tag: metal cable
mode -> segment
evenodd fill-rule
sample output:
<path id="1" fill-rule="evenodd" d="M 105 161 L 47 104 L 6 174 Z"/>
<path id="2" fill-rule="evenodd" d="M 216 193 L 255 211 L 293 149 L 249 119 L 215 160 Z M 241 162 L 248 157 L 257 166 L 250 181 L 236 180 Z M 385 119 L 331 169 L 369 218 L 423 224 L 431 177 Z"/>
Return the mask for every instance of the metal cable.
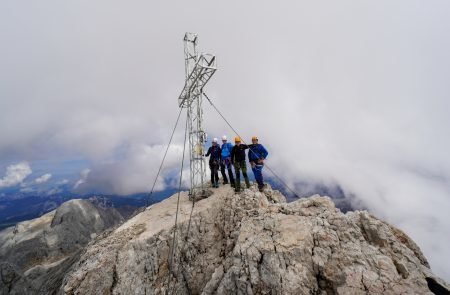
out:
<path id="1" fill-rule="evenodd" d="M 181 234 L 179 235 L 185 238 L 182 241 L 182 246 L 179 252 L 178 261 L 178 263 L 179 267 L 174 271 L 173 272 L 177 274 L 177 277 L 179 277 L 179 273 L 180 267 L 184 267 L 183 266 L 181 262 L 181 255 L 184 253 L 186 244 L 190 229 L 191 225 L 191 220 L 195 204 L 195 197 L 193 200 L 190 214 L 189 219 L 186 236 L 185 234 L 184 236 L 182 229 L 181 230 Z M 176 288 L 173 285 L 172 290 L 169 294 L 173 294 L 173 288 Z M 168 285 L 168 291 L 170 286 L 171 285 Z"/>
<path id="2" fill-rule="evenodd" d="M 169 270 L 172 270 L 173 258 L 176 246 L 175 244 L 176 238 L 177 227 L 179 208 L 181 189 L 183 173 L 185 154 L 187 137 L 188 123 L 189 117 L 187 117 L 186 120 L 184 139 L 183 152 L 181 164 L 180 175 L 178 191 L 177 200 L 176 213 L 175 218 L 175 222 L 172 241 L 172 249 L 170 252 L 170 257 L 168 263 Z M 170 272 L 168 275 L 167 290 L 171 289 L 170 288 Z"/>
<path id="3" fill-rule="evenodd" d="M 193 199 L 190 215 L 187 229 L 187 232 L 185 236 L 185 242 L 187 239 L 190 231 L 191 223 L 191 219 L 193 212 L 195 204 L 195 196 Z"/>
<path id="4" fill-rule="evenodd" d="M 177 201 L 174 229 L 172 240 L 172 248 L 170 252 L 169 262 L 168 260 L 169 269 L 172 269 L 173 265 L 173 259 L 175 254 L 177 226 L 178 220 L 180 198 L 184 164 L 186 145 L 188 125 L 188 118 L 186 118 L 186 122 L 184 140 L 183 153 L 180 173 L 180 177 L 178 190 Z M 242 142 L 246 145 L 246 143 L 235 129 L 224 116 L 204 92 L 202 93 L 211 105 L 236 135 L 240 137 Z M 177 120 L 168 145 L 162 162 L 158 172 L 157 176 L 153 185 L 152 190 L 149 195 L 149 199 L 153 191 L 154 187 L 163 165 L 165 159 L 180 117 L 182 109 L 180 109 Z M 189 218 L 188 225 L 185 237 L 183 241 L 181 252 L 184 250 L 189 233 L 191 225 L 191 220 L 193 212 L 195 205 L 195 198 L 194 196 Z M 270 165 L 264 164 L 267 168 L 277 179 L 281 184 L 294 194 L 295 197 L 299 198 L 296 192 L 281 179 L 269 166 Z M 167 287 L 166 295 L 170 289 L 170 278 L 171 276 L 169 272 L 168 278 Z M 249 147 L 249 150 L 256 155 L 252 148 Z M 179 263 L 181 264 L 181 259 Z M 178 267 L 177 273 L 179 269 Z"/>
<path id="5" fill-rule="evenodd" d="M 158 171 L 153 184 L 151 190 L 146 199 L 146 207 L 148 207 L 149 203 L 149 202 L 154 191 L 155 186 L 161 171 L 165 161 L 167 154 L 173 138 L 175 132 L 181 115 L 183 109 L 181 107 L 174 127 L 168 144 L 164 155 Z"/>
<path id="6" fill-rule="evenodd" d="M 192 199 L 192 204 L 190 213 L 188 221 L 188 225 L 187 230 L 185 235 L 183 234 L 183 230 L 181 227 L 181 231 L 180 236 L 185 238 L 182 239 L 182 244 L 181 248 L 179 252 L 178 261 L 178 265 L 182 267 L 183 267 L 181 261 L 181 256 L 184 252 L 188 236 L 190 231 L 192 216 L 194 210 L 195 204 L 195 194 Z M 179 273 L 180 267 L 178 267 L 176 271 L 173 272 L 177 274 L 177 277 L 179 277 Z M 175 288 L 175 287 L 176 286 L 172 287 Z M 173 292 L 170 293 L 173 294 Z"/>
<path id="7" fill-rule="evenodd" d="M 245 144 L 247 144 L 246 143 L 236 130 L 235 130 L 229 122 L 218 109 L 204 92 L 202 93 L 211 105 L 217 112 L 236 135 L 240 137 L 242 142 Z M 296 198 L 300 198 L 295 191 L 288 186 L 270 167 L 266 164 L 265 165 L 270 172 L 277 178 L 279 182 L 283 185 L 289 190 L 293 193 Z M 249 150 L 255 155 L 257 154 L 249 147 Z"/>

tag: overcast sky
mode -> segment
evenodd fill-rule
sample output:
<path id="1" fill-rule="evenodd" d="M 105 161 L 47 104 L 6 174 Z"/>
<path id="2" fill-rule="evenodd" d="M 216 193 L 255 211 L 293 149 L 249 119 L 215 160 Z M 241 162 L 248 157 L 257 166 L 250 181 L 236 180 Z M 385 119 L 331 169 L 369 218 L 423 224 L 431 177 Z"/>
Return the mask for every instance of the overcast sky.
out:
<path id="1" fill-rule="evenodd" d="M 450 1 L 276 1 L 222 1 L 216 4 L 211 1 L 56 1 L 1 1 L 0 7 L 0 189 L 19 186 L 25 191 L 50 183 L 53 189 L 68 183 L 74 188 L 121 194 L 148 191 L 177 115 L 177 99 L 184 83 L 183 36 L 186 31 L 199 33 L 199 50 L 217 55 L 219 69 L 207 87 L 206 92 L 246 139 L 257 134 L 271 152 L 267 163 L 297 190 L 302 192 L 301 181 L 340 185 L 346 194 L 353 194 L 363 201 L 371 212 L 406 231 L 424 251 L 436 273 L 450 281 L 450 156 L 449 117 L 450 103 Z M 234 136 L 212 109 L 205 103 L 205 125 L 211 137 Z M 175 146 L 169 154 L 166 173 L 171 173 L 178 166 L 183 134 L 180 128 L 175 137 Z M 165 188 L 162 180 L 157 188 Z"/>

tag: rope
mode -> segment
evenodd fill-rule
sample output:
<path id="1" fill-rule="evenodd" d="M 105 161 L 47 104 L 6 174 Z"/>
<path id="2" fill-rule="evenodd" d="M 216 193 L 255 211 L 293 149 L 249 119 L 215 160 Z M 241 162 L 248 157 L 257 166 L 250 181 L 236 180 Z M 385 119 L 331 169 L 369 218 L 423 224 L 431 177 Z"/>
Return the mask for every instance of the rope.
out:
<path id="1" fill-rule="evenodd" d="M 236 130 L 233 127 L 229 122 L 219 110 L 213 103 L 205 93 L 203 91 L 203 94 L 208 101 L 211 105 L 217 112 L 236 135 L 240 137 L 242 142 L 245 144 L 247 144 L 246 143 Z M 270 172 L 277 178 L 279 182 L 283 185 L 289 190 L 293 193 L 296 198 L 300 198 L 295 191 L 291 188 L 268 166 L 270 165 L 265 164 L 265 165 Z M 255 155 L 257 154 L 255 153 L 249 145 L 249 150 Z"/>
<path id="2" fill-rule="evenodd" d="M 184 164 L 186 145 L 187 134 L 188 126 L 188 122 L 189 118 L 187 116 L 186 121 L 184 139 L 183 152 L 181 165 L 180 174 L 179 185 L 178 189 L 177 202 L 175 220 L 174 230 L 173 234 L 172 243 L 172 248 L 170 254 L 169 262 L 168 263 L 169 269 L 172 269 L 173 259 L 174 254 L 176 245 L 175 246 L 177 227 L 179 209 L 180 197 L 182 181 Z M 171 289 L 170 288 L 170 272 L 168 275 L 167 290 Z"/>
<path id="3" fill-rule="evenodd" d="M 146 199 L 146 207 L 148 207 L 149 203 L 149 202 L 154 191 L 155 186 L 158 178 L 162 169 L 164 163 L 170 146 L 175 132 L 181 115 L 183 109 L 181 107 L 172 132 L 171 136 L 161 163 L 158 171 L 152 186 L 151 190 Z"/>

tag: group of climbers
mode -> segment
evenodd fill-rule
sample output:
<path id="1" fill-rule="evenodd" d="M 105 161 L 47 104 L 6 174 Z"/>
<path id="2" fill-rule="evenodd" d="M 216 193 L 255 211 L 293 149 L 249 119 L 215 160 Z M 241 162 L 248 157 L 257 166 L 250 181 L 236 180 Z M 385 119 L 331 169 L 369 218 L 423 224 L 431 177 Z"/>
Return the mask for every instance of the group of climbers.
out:
<path id="1" fill-rule="evenodd" d="M 259 191 L 262 191 L 264 187 L 262 172 L 264 165 L 264 161 L 267 157 L 268 153 L 264 146 L 258 143 L 258 138 L 255 136 L 252 137 L 252 144 L 248 145 L 242 143 L 240 137 L 235 137 L 235 146 L 227 141 L 227 136 L 222 136 L 222 146 L 218 146 L 218 138 L 213 138 L 212 145 L 205 156 L 210 157 L 209 164 L 211 171 L 211 182 L 213 187 L 217 188 L 219 185 L 218 171 L 220 167 L 223 180 L 223 184 L 228 184 L 228 178 L 229 178 L 231 186 L 234 187 L 236 192 L 240 192 L 241 188 L 241 172 L 248 189 L 250 186 L 250 182 L 247 174 L 246 155 L 246 150 L 248 150 L 248 158 L 257 183 Z M 234 167 L 236 177 L 234 178 L 232 167 Z M 228 177 L 227 179 L 226 170 L 228 171 Z"/>

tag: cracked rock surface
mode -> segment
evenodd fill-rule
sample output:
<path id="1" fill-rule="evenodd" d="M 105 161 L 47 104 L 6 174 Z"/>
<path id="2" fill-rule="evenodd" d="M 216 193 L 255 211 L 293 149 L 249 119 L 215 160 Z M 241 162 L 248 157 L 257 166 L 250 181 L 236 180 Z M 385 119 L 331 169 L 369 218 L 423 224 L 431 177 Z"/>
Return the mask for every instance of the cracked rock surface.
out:
<path id="1" fill-rule="evenodd" d="M 148 208 L 113 231 L 91 242 L 79 260 L 65 277 L 59 292 L 63 294 L 332 294 L 433 294 L 432 290 L 449 291 L 448 285 L 432 273 L 426 259 L 416 244 L 402 231 L 378 219 L 365 211 L 342 213 L 336 208 L 330 198 L 318 195 L 288 203 L 280 193 L 269 188 L 262 194 L 254 187 L 236 195 L 229 187 L 225 186 L 215 190 L 213 195 L 196 203 L 189 223 L 192 205 L 186 193 L 180 195 L 180 212 L 176 229 L 174 223 L 177 200 L 176 195 Z M 173 259 L 171 264 L 172 236 L 175 230 L 176 235 Z"/>
<path id="2" fill-rule="evenodd" d="M 55 210 L 35 219 L 18 223 L 15 227 L 10 227 L 0 232 L 0 294 L 54 294 L 59 288 L 65 274 L 73 263 L 77 261 L 83 249 L 91 239 L 105 230 L 120 223 L 123 219 L 119 212 L 112 208 L 101 208 L 85 200 L 75 199 L 64 203 Z"/>

